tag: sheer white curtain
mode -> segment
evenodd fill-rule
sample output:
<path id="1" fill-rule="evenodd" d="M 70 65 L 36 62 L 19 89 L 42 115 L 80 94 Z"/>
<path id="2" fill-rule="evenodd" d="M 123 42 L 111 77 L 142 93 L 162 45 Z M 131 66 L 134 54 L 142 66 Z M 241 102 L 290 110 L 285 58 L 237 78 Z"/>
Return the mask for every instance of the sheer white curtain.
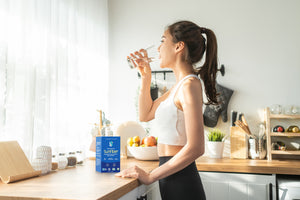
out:
<path id="1" fill-rule="evenodd" d="M 0 140 L 17 140 L 29 158 L 30 158 L 38 145 L 50 145 L 54 152 L 83 149 L 90 137 L 89 132 L 90 127 L 89 123 L 95 123 L 96 109 L 106 109 L 107 105 L 108 63 L 107 47 L 108 41 L 108 27 L 107 0 L 0 0 Z"/>

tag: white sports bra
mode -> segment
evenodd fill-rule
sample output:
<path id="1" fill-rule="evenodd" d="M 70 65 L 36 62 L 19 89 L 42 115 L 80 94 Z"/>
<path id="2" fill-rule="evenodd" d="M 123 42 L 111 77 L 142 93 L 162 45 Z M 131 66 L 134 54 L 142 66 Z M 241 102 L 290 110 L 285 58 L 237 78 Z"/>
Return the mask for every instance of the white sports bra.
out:
<path id="1" fill-rule="evenodd" d="M 195 77 L 199 79 L 197 75 L 191 74 L 186 76 L 181 80 L 178 83 L 170 93 L 166 100 L 162 101 L 158 107 L 155 113 L 154 126 L 152 127 L 153 131 L 153 135 L 158 136 L 158 143 L 170 145 L 176 145 L 181 146 L 185 145 L 187 141 L 186 136 L 185 124 L 184 115 L 183 111 L 177 108 L 174 101 L 174 97 L 177 91 L 181 86 L 184 81 L 185 80 L 190 77 Z"/>

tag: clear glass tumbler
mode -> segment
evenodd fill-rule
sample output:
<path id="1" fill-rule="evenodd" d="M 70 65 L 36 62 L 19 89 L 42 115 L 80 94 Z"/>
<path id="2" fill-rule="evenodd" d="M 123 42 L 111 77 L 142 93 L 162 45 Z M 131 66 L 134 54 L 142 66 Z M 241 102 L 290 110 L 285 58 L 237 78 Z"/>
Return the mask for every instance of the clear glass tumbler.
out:
<path id="1" fill-rule="evenodd" d="M 144 61 L 151 63 L 149 62 L 159 61 L 159 56 L 158 49 L 157 45 L 152 45 L 144 49 L 146 50 L 148 55 L 148 59 Z M 127 61 L 130 68 L 133 69 L 135 68 L 133 63 L 131 62 L 136 60 L 136 58 L 129 56 L 131 57 L 127 57 Z"/>
<path id="2" fill-rule="evenodd" d="M 282 106 L 278 104 L 275 104 L 271 106 L 271 110 L 270 108 L 272 114 L 282 114 Z"/>

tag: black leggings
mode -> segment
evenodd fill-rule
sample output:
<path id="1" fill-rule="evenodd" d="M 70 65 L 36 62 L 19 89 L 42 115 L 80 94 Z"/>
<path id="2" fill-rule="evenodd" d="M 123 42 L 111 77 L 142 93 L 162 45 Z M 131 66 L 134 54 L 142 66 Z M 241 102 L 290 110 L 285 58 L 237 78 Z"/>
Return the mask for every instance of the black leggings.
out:
<path id="1" fill-rule="evenodd" d="M 162 199 L 163 200 L 205 200 L 206 198 L 202 183 L 197 169 L 196 166 L 195 162 L 194 162 L 188 166 L 180 171 L 167 177 L 160 180 L 159 181 L 159 186 Z M 172 158 L 172 156 L 167 156 L 165 157 L 160 157 L 159 160 L 159 165 L 163 164 Z"/>

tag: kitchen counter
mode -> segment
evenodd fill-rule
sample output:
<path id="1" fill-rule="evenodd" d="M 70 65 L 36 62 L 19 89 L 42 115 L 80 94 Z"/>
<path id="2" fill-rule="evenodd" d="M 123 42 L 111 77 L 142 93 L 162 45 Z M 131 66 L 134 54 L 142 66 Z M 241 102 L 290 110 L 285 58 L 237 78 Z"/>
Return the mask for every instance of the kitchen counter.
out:
<path id="1" fill-rule="evenodd" d="M 240 159 L 229 159 L 231 158 L 214 159 L 207 157 L 200 157 L 196 162 L 199 171 L 204 171 L 227 172 L 247 173 L 260 174 L 281 174 L 296 175 L 300 175 L 300 160 L 274 160 L 270 161 L 264 160 Z"/>
<path id="2" fill-rule="evenodd" d="M 95 160 L 87 160 L 83 166 L 78 166 L 61 170 L 53 171 L 49 174 L 13 183 L 7 184 L 0 182 L 0 200 L 31 199 L 49 200 L 50 199 L 78 199 L 97 200 L 95 199 L 104 200 L 115 200 L 126 194 L 140 185 L 137 179 L 127 178 L 121 178 L 113 176 L 116 173 L 100 173 L 95 170 Z M 121 170 L 132 166 L 137 165 L 149 172 L 150 171 L 158 166 L 158 161 L 139 161 L 130 157 L 130 159 L 121 159 Z"/>
<path id="3" fill-rule="evenodd" d="M 140 185 L 137 179 L 126 179 L 115 177 L 113 173 L 100 173 L 95 171 L 95 161 L 88 160 L 85 165 L 52 172 L 46 175 L 21 181 L 15 183 L 7 184 L 0 183 L 0 199 L 44 199 L 88 199 L 113 200 L 121 197 Z M 282 161 L 274 160 L 270 162 L 266 160 L 242 160 L 225 158 L 221 159 L 215 159 L 204 157 L 202 157 L 196 160 L 198 171 L 232 172 L 245 173 L 272 174 L 283 174 L 300 175 L 300 161 L 294 161 L 290 160 Z M 136 165 L 144 169 L 149 172 L 150 171 L 158 166 L 158 161 L 139 161 L 130 157 L 130 159 L 121 159 L 121 169 L 123 169 Z"/>

